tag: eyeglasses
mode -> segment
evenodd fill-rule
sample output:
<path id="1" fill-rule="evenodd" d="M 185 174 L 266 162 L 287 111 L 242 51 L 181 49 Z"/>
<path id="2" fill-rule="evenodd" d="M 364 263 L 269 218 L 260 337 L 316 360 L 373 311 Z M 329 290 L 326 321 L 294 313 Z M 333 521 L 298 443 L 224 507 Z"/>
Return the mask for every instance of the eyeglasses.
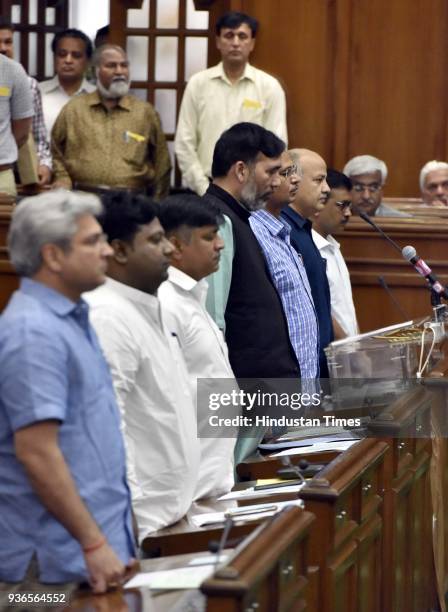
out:
<path id="1" fill-rule="evenodd" d="M 363 192 L 366 188 L 370 193 L 374 193 L 378 191 L 382 188 L 382 185 L 377 183 L 368 184 L 358 183 L 354 183 L 353 186 L 353 190 L 358 193 L 359 193 Z"/>
<path id="2" fill-rule="evenodd" d="M 281 171 L 279 171 L 279 175 L 285 178 L 288 178 L 294 174 L 298 174 L 298 169 L 297 165 L 292 165 Z"/>
<path id="3" fill-rule="evenodd" d="M 348 209 L 349 210 L 351 210 L 352 204 L 352 202 L 348 200 L 344 200 L 346 201 L 337 201 L 335 202 L 336 206 L 341 209 L 342 212 Z"/>

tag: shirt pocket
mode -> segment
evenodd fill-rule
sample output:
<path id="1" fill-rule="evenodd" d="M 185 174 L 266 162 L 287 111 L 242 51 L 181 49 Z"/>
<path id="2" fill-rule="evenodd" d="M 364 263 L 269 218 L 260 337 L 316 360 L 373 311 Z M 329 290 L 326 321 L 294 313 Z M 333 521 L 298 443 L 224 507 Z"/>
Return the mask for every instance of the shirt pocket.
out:
<path id="1" fill-rule="evenodd" d="M 123 136 L 124 140 L 123 147 L 123 158 L 127 163 L 141 169 L 147 158 L 148 142 L 147 138 L 139 134 L 133 133 L 126 131 Z"/>
<path id="2" fill-rule="evenodd" d="M 249 98 L 245 97 L 242 101 L 240 109 L 240 113 L 241 121 L 251 122 L 260 124 L 262 122 L 264 110 L 264 103 L 254 98 Z"/>

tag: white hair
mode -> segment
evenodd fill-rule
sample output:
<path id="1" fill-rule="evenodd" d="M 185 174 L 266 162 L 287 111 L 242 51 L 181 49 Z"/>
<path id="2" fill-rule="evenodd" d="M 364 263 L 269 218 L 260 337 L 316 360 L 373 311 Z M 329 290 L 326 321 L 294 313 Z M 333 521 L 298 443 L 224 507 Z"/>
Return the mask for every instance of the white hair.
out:
<path id="1" fill-rule="evenodd" d="M 425 187 L 425 181 L 428 173 L 439 170 L 448 170 L 448 163 L 434 160 L 433 160 L 426 163 L 422 168 L 420 172 L 420 176 L 419 180 L 421 192 Z"/>
<path id="2" fill-rule="evenodd" d="M 383 185 L 387 180 L 388 170 L 385 162 L 371 155 L 360 155 L 349 160 L 345 165 L 342 172 L 348 177 L 380 171 Z"/>
<path id="3" fill-rule="evenodd" d="M 71 241 L 78 228 L 78 219 L 84 215 L 89 214 L 97 216 L 102 212 L 102 206 L 98 197 L 92 194 L 73 192 L 61 189 L 26 198 L 21 201 L 14 209 L 8 235 L 8 247 L 10 260 L 17 273 L 22 276 L 33 276 L 40 268 L 42 264 L 41 250 L 43 245 L 50 243 L 56 244 L 64 249 L 68 249 Z"/>

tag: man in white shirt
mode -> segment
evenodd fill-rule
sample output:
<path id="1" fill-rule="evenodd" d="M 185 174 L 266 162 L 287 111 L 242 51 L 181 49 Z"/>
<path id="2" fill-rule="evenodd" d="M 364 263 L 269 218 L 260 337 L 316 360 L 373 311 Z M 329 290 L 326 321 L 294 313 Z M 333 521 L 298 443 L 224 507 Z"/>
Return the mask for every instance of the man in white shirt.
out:
<path id="1" fill-rule="evenodd" d="M 250 122 L 258 124 L 273 132 L 286 143 L 287 138 L 285 93 L 276 78 L 248 64 L 249 57 L 254 47 L 258 24 L 255 19 L 243 13 L 229 12 L 220 17 L 216 24 L 216 45 L 221 54 L 222 61 L 217 65 L 194 75 L 188 82 L 182 101 L 175 138 L 175 151 L 185 185 L 200 195 L 205 193 L 209 184 L 214 146 L 221 134 L 231 126 L 240 122 Z"/>
<path id="2" fill-rule="evenodd" d="M 53 126 L 61 110 L 72 97 L 84 93 L 91 93 L 97 88 L 87 81 L 84 75 L 87 69 L 89 60 L 92 56 L 93 49 L 91 41 L 82 31 L 75 29 L 68 29 L 55 34 L 51 46 L 54 57 L 55 76 L 51 79 L 41 82 L 40 86 L 45 123 L 48 134 L 50 134 Z"/>
<path id="3" fill-rule="evenodd" d="M 203 389 L 210 389 L 210 393 L 216 392 L 221 385 L 220 379 L 227 379 L 224 391 L 228 392 L 227 381 L 235 390 L 239 389 L 228 359 L 228 351 L 222 333 L 205 308 L 208 284 L 205 278 L 219 268 L 220 254 L 224 244 L 218 232 L 219 226 L 223 221 L 223 215 L 211 203 L 206 206 L 197 195 L 178 195 L 166 199 L 161 206 L 160 221 L 174 248 L 168 273 L 168 280 L 161 285 L 158 295 L 161 302 L 168 329 L 176 334 L 187 365 L 192 395 L 196 400 L 198 424 L 198 434 L 201 446 L 201 458 L 196 497 L 211 497 L 228 492 L 234 484 L 233 469 L 233 454 L 237 431 L 230 427 L 210 427 L 209 417 L 213 414 L 204 400 Z M 200 384 L 202 392 L 198 392 Z"/>
<path id="4" fill-rule="evenodd" d="M 145 197 L 116 192 L 103 198 L 105 211 L 100 221 L 114 251 L 109 263 L 107 284 L 85 296 L 91 307 L 91 321 L 96 331 L 110 368 L 121 414 L 127 453 L 128 479 L 131 490 L 134 513 L 138 524 L 140 542 L 151 532 L 176 522 L 187 512 L 195 496 L 199 468 L 200 450 L 196 429 L 196 415 L 190 390 L 188 376 L 176 337 L 168 332 L 162 320 L 159 300 L 156 296 L 159 285 L 166 279 L 170 256 L 173 250 L 159 222 L 157 205 Z"/>
<path id="5" fill-rule="evenodd" d="M 351 216 L 351 193 L 352 185 L 350 179 L 342 173 L 332 169 L 328 169 L 326 179 L 331 191 L 323 209 L 313 219 L 312 237 L 321 254 L 327 263 L 327 276 L 330 288 L 331 308 L 335 338 L 340 339 L 347 336 L 355 335 L 359 332 L 353 300 L 349 273 L 344 259 L 340 251 L 340 245 L 331 234 L 336 231 L 343 229 Z"/>

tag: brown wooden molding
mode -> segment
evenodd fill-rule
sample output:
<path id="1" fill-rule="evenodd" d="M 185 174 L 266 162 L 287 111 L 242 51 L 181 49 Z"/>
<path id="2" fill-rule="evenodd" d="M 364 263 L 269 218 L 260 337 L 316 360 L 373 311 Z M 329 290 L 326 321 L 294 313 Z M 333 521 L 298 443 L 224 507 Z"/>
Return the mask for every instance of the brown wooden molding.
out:
<path id="1" fill-rule="evenodd" d="M 121 0 L 121 4 L 127 9 L 140 9 L 142 8 L 143 0 Z"/>
<path id="2" fill-rule="evenodd" d="M 201 10 L 208 9 L 214 4 L 215 0 L 194 0 L 195 9 L 197 10 Z"/>

